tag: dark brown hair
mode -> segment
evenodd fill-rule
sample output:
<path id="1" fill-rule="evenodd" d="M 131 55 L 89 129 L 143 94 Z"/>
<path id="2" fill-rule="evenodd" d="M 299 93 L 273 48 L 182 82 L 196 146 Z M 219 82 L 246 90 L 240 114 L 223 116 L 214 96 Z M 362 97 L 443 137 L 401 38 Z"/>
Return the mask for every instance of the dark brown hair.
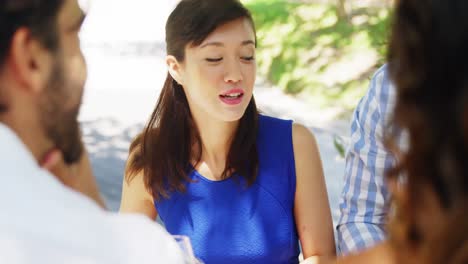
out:
<path id="1" fill-rule="evenodd" d="M 424 261 L 418 263 L 468 263 L 468 216 L 467 212 L 468 176 L 468 6 L 467 0 L 400 0 L 397 5 L 389 53 L 389 70 L 397 89 L 397 101 L 394 116 L 396 124 L 408 133 L 409 148 L 403 152 L 397 168 L 389 174 L 391 182 L 398 175 L 403 175 L 404 196 L 396 195 L 396 218 L 391 229 L 396 232 L 390 234 L 400 250 L 408 250 L 421 253 Z M 426 213 L 423 208 L 431 207 L 435 203 L 440 210 L 441 219 L 436 219 L 430 228 L 421 223 L 421 215 L 428 218 L 437 217 Z"/>
<path id="2" fill-rule="evenodd" d="M 60 8 L 64 2 L 63 0 L 1 0 L 0 5 L 0 70 L 2 69 L 11 46 L 11 42 L 15 32 L 22 27 L 28 28 L 31 32 L 32 36 L 38 40 L 43 46 L 51 51 L 56 51 L 58 47 L 57 17 Z M 0 90 L 0 114 L 7 111 L 8 108 L 1 96 Z"/>
<path id="3" fill-rule="evenodd" d="M 201 139 L 191 114 L 184 90 L 168 73 L 154 112 L 144 130 L 132 143 L 130 147 L 130 157 L 127 163 L 125 180 L 130 181 L 139 173 L 143 172 L 145 186 L 152 193 L 155 200 L 169 196 L 171 191 L 185 191 L 185 184 L 190 181 L 188 175 L 193 169 L 190 162 L 194 160 L 198 163 L 201 158 Z M 250 12 L 237 0 L 182 0 L 168 18 L 166 26 L 166 36 L 167 54 L 175 56 L 179 62 L 184 61 L 186 45 L 197 46 L 201 44 L 206 37 L 218 27 L 228 22 L 241 18 L 246 18 L 254 25 Z M 244 114 L 240 121 L 228 154 L 224 171 L 222 175 L 224 179 L 235 173 L 245 178 L 248 184 L 253 183 L 257 174 L 258 160 L 256 145 L 258 114 L 253 96 Z M 193 152 L 194 145 L 198 150 Z"/>

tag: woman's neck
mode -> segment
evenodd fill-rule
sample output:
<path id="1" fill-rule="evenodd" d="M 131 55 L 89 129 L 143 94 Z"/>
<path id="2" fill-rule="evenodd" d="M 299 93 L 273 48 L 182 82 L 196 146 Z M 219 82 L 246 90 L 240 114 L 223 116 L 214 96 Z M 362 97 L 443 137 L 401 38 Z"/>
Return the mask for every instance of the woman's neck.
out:
<path id="1" fill-rule="evenodd" d="M 198 118 L 194 117 L 194 120 L 199 132 L 201 148 L 201 159 L 196 169 L 206 177 L 215 180 L 221 179 L 222 173 L 224 171 L 227 157 L 239 123 L 239 121 L 228 122 L 206 118 Z"/>

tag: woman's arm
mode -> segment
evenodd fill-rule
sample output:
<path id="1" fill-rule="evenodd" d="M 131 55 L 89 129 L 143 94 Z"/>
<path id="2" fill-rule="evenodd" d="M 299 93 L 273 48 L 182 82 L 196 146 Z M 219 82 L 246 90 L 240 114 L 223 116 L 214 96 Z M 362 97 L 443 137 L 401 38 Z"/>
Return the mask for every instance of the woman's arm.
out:
<path id="1" fill-rule="evenodd" d="M 380 244 L 372 247 L 361 252 L 352 254 L 342 257 L 337 258 L 335 257 L 311 257 L 300 263 L 303 264 L 376 264 L 374 263 L 383 264 L 397 264 L 394 253 L 388 242 L 384 242 Z M 412 263 L 417 263 L 416 261 Z"/>
<path id="2" fill-rule="evenodd" d="M 144 184 L 143 173 L 139 173 L 129 181 L 126 180 L 127 177 L 124 177 L 123 184 L 121 203 L 119 212 L 124 213 L 138 213 L 143 214 L 154 220 L 157 216 L 157 212 L 154 205 L 153 201 L 153 197 L 151 193 L 149 193 Z"/>
<path id="3" fill-rule="evenodd" d="M 297 229 L 302 248 L 304 259 L 315 256 L 335 256 L 335 245 L 332 220 L 320 156 L 315 138 L 309 130 L 302 125 L 294 124 L 292 128 L 294 152 L 296 171 L 296 189 L 294 211 Z"/>

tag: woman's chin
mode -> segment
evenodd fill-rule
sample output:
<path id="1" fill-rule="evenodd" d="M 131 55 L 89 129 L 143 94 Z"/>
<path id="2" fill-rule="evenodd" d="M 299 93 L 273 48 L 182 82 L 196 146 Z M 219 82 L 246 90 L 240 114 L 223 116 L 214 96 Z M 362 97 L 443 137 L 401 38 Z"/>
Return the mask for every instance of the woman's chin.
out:
<path id="1" fill-rule="evenodd" d="M 228 122 L 234 122 L 238 121 L 242 118 L 245 113 L 245 109 L 241 110 L 237 110 L 231 109 L 228 110 L 224 109 L 224 111 L 220 111 L 218 114 L 219 118 L 223 121 Z"/>

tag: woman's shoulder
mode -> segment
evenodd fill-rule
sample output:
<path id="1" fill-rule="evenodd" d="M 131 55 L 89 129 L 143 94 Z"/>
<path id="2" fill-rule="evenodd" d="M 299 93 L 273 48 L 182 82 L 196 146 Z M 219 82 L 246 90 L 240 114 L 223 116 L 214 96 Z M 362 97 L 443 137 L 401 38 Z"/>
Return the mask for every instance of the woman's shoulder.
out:
<path id="1" fill-rule="evenodd" d="M 266 115 L 259 115 L 258 135 L 257 140 L 257 145 L 261 155 L 262 154 L 268 156 L 272 155 L 272 153 L 283 153 L 280 155 L 284 155 L 287 153 L 292 153 L 292 139 L 293 121 L 291 120 L 282 119 Z"/>
<path id="2" fill-rule="evenodd" d="M 271 116 L 262 114 L 259 114 L 259 129 L 264 130 L 269 133 L 274 131 L 278 131 L 278 129 L 282 129 L 285 133 L 286 132 L 292 136 L 297 137 L 313 137 L 313 133 L 307 127 L 300 123 L 298 123 L 290 119 L 284 119 Z"/>
<path id="3" fill-rule="evenodd" d="M 283 119 L 267 115 L 261 114 L 259 114 L 258 122 L 259 124 L 259 130 L 265 130 L 269 132 L 276 131 L 279 129 L 290 129 L 292 125 L 293 121 L 294 120 Z"/>
<path id="4" fill-rule="evenodd" d="M 259 143 L 259 147 L 271 150 L 273 149 L 288 150 L 284 153 L 292 152 L 292 147 L 300 149 L 304 148 L 306 144 L 307 146 L 316 145 L 315 136 L 309 128 L 292 120 L 282 119 L 265 115 L 259 115 L 259 125 L 257 142 Z"/>
<path id="5" fill-rule="evenodd" d="M 279 123 L 285 123 L 283 122 L 289 123 L 293 121 L 290 119 L 286 119 L 275 117 L 268 115 L 264 114 L 260 113 L 262 114 L 259 114 L 259 122 Z"/>

